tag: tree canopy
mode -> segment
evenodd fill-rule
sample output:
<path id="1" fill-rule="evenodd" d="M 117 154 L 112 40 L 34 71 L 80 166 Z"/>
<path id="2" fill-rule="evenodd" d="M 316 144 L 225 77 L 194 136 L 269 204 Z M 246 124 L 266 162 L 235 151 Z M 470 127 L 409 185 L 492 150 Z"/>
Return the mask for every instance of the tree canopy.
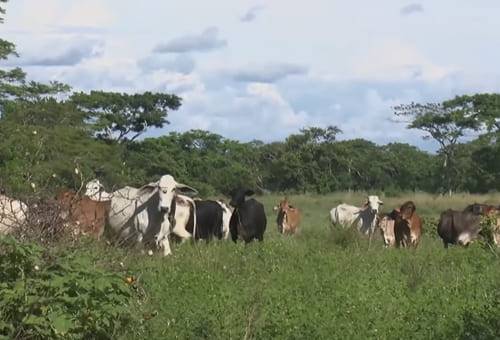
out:
<path id="1" fill-rule="evenodd" d="M 247 186 L 264 191 L 324 193 L 341 190 L 362 190 L 394 192 L 402 190 L 421 190 L 436 192 L 459 190 L 483 192 L 500 189 L 500 94 L 478 94 L 459 96 L 441 103 L 403 104 L 395 108 L 395 115 L 405 120 L 408 128 L 423 131 L 441 146 L 435 155 L 404 143 L 381 145 L 362 139 L 338 140 L 341 130 L 338 126 L 306 127 L 280 142 L 266 143 L 260 141 L 240 142 L 206 131 L 173 132 L 156 138 L 147 138 L 148 129 L 169 125 L 168 114 L 181 106 L 181 98 L 174 94 L 158 93 L 119 93 L 96 90 L 88 93 L 73 92 L 69 86 L 57 82 L 43 83 L 30 81 L 22 68 L 0 68 L 0 187 L 15 193 L 32 193 L 34 188 L 43 188 L 49 193 L 63 186 L 78 187 L 82 180 L 98 177 L 110 187 L 143 184 L 167 173 L 198 188 L 202 194 L 226 193 L 238 186 Z M 0 39 L 0 59 L 17 58 L 18 54 L 13 43 Z M 1 5 L 7 0 L 0 0 L 0 17 L 5 12 Z"/>

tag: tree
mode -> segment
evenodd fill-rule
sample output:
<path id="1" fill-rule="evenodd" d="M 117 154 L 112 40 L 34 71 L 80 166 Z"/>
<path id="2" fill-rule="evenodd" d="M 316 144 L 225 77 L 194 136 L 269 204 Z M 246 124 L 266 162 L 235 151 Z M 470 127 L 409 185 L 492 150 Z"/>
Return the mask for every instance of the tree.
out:
<path id="1" fill-rule="evenodd" d="M 46 84 L 26 80 L 26 74 L 19 66 L 11 69 L 0 69 L 0 114 L 3 113 L 6 101 L 16 99 L 26 101 L 35 101 L 48 96 L 68 92 L 71 88 L 68 86 L 57 82 L 53 82 Z M 17 57 L 19 56 L 16 50 L 15 44 L 0 38 L 0 60 L 5 60 L 11 57 Z M 0 15 L 5 14 L 5 9 L 0 6 Z M 0 4 L 8 2 L 6 0 L 0 0 Z M 3 18 L 0 16 L 0 24 L 3 23 Z"/>
<path id="2" fill-rule="evenodd" d="M 402 117 L 409 118 L 407 128 L 422 130 L 429 134 L 423 138 L 433 138 L 440 146 L 439 154 L 443 157 L 442 170 L 442 178 L 446 190 L 450 192 L 455 189 L 457 180 L 455 157 L 458 145 L 468 134 L 476 131 L 480 128 L 480 124 L 472 112 L 460 106 L 448 104 L 433 103 L 423 104 L 412 103 L 405 106 L 405 104 L 395 107 L 395 115 Z"/>
<path id="3" fill-rule="evenodd" d="M 454 99 L 443 102 L 443 106 L 447 108 L 459 108 L 462 110 L 467 111 L 472 118 L 476 120 L 478 125 L 484 128 L 488 132 L 500 132 L 500 94 L 492 93 L 494 94 L 481 94 L 457 96 Z"/>
<path id="4" fill-rule="evenodd" d="M 90 94 L 82 93 L 74 93 L 71 97 L 71 101 L 77 105 L 79 109 L 89 114 L 90 120 L 94 127 L 97 137 L 106 140 L 115 140 L 119 142 L 128 141 L 133 141 L 146 131 L 150 127 L 160 128 L 169 123 L 167 117 L 169 110 L 177 110 L 181 104 L 181 99 L 175 95 L 146 92 L 142 94 L 132 94 L 97 91 L 91 91 Z"/>

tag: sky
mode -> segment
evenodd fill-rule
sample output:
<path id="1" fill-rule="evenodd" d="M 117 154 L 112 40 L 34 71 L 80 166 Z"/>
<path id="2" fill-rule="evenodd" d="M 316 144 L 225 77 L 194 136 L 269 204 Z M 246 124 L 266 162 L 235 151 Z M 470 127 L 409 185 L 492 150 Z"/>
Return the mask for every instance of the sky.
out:
<path id="1" fill-rule="evenodd" d="M 439 102 L 465 93 L 496 92 L 500 91 L 500 20 L 500 0 L 430 0 L 414 1 L 388 0 L 368 1 L 312 0 L 308 1 L 284 0 L 182 0 L 144 0 L 139 2 L 128 0 L 9 0 L 4 25 L 0 26 L 1 37 L 16 43 L 21 57 L 3 62 L 1 66 L 21 66 L 32 79 L 43 81 L 58 80 L 82 91 L 99 90 L 127 92 L 153 91 L 177 94 L 184 100 L 181 108 L 169 114 L 170 126 L 149 132 L 149 136 L 158 136 L 173 131 L 203 129 L 242 141 L 258 139 L 267 142 L 281 140 L 305 127 L 336 125 L 343 131 L 339 139 L 365 138 L 379 144 L 405 142 L 433 151 L 437 145 L 425 139 L 420 131 L 406 130 L 404 122 L 395 122 L 392 108 L 399 104 L 415 102 Z"/>

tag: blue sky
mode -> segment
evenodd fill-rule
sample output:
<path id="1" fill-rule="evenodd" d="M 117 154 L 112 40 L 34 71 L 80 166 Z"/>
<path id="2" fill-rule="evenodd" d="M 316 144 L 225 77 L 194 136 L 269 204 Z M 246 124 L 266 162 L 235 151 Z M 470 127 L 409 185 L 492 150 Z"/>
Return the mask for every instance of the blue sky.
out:
<path id="1" fill-rule="evenodd" d="M 402 103 L 440 101 L 463 93 L 496 92 L 500 90 L 500 20 L 500 1 L 493 0 L 398 1 L 394 0 L 360 1 L 313 0 L 309 1 L 263 0 L 163 1 L 95 0 L 12 0 L 7 5 L 6 23 L 2 27 L 2 37 L 15 42 L 22 57 L 4 64 L 22 66 L 32 78 L 39 80 L 57 80 L 68 83 L 78 90 L 98 89 L 129 92 L 146 91 L 162 91 L 177 94 L 183 98 L 183 106 L 168 117 L 172 124 L 151 134 L 160 135 L 168 131 L 184 131 L 194 128 L 205 129 L 243 141 L 258 139 L 269 141 L 280 140 L 306 126 L 338 125 L 343 131 L 341 139 L 364 138 L 383 144 L 393 141 L 408 142 L 432 151 L 436 145 L 422 139 L 422 133 L 406 130 L 404 124 L 393 122 L 392 107 Z"/>

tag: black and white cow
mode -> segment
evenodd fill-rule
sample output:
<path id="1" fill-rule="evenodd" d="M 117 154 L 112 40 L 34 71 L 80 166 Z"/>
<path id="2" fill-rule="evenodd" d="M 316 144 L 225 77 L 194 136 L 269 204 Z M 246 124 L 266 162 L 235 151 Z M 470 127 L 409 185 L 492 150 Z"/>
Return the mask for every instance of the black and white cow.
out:
<path id="1" fill-rule="evenodd" d="M 243 239 L 246 244 L 256 239 L 262 242 L 267 222 L 263 205 L 259 202 L 252 198 L 245 201 L 245 196 L 251 196 L 255 193 L 251 190 L 245 189 L 238 189 L 232 192 L 232 198 L 230 204 L 234 209 L 230 221 L 230 231 L 232 240 L 236 242 L 239 238 Z"/>
<path id="2" fill-rule="evenodd" d="M 194 237 L 196 240 L 199 239 L 210 240 L 214 237 L 221 240 L 223 236 L 223 210 L 218 202 L 209 200 L 195 200 L 196 210 L 196 229 Z M 193 224 L 191 221 L 185 229 L 192 234 L 193 232 Z"/>

